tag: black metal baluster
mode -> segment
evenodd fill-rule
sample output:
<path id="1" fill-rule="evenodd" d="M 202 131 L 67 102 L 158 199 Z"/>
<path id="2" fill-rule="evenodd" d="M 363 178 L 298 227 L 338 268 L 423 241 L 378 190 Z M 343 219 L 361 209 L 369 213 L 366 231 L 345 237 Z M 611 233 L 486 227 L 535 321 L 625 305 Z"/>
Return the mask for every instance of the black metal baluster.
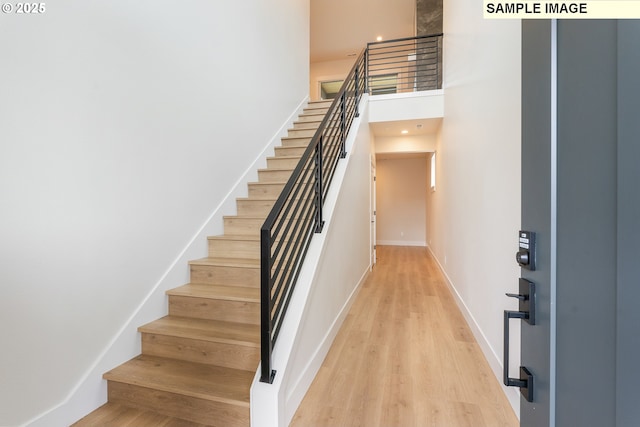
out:
<path id="1" fill-rule="evenodd" d="M 272 342 L 271 335 L 272 328 L 271 309 L 272 308 L 270 295 L 271 293 L 271 269 L 272 263 L 271 254 L 272 240 L 271 242 L 270 228 L 261 227 L 261 325 L 261 382 L 272 383 L 276 372 L 271 369 Z"/>
<path id="2" fill-rule="evenodd" d="M 315 200 L 316 204 L 315 227 L 315 233 L 321 233 L 324 225 L 323 216 L 323 188 L 322 184 L 323 166 L 323 137 L 321 134 L 318 143 L 316 147 L 315 160 Z"/>

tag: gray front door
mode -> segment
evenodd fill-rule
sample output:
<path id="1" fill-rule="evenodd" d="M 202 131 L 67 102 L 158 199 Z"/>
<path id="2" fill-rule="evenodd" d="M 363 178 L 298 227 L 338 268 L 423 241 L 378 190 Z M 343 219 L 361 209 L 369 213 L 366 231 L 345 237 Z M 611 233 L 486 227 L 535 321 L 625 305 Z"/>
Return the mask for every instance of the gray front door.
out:
<path id="1" fill-rule="evenodd" d="M 628 20 L 562 20 L 558 21 L 522 21 L 522 229 L 536 233 L 536 267 L 534 271 L 522 268 L 522 276 L 536 284 L 536 325 L 521 325 L 521 364 L 534 374 L 533 401 L 521 400 L 521 427 L 620 426 L 640 426 L 640 174 L 640 22 Z"/>

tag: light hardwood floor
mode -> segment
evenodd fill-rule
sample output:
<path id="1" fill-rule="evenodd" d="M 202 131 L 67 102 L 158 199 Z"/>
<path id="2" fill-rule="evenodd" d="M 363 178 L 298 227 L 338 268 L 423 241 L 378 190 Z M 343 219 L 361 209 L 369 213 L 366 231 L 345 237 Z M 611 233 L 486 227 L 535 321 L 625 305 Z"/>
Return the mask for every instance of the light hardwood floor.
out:
<path id="1" fill-rule="evenodd" d="M 519 423 L 453 298 L 437 265 L 426 248 L 410 247 L 378 247 L 378 263 L 362 287 L 326 359 L 291 423 L 292 427 L 350 426 L 377 427 L 516 427 Z"/>

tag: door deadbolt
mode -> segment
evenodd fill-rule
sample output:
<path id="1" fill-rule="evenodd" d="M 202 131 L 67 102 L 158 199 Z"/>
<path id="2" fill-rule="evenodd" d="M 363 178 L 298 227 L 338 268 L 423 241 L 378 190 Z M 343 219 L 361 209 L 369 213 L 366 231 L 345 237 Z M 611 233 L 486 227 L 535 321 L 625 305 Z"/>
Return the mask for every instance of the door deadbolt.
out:
<path id="1" fill-rule="evenodd" d="M 535 250 L 536 246 L 535 237 L 535 233 L 528 231 L 519 231 L 519 248 L 516 254 L 516 260 L 520 267 L 530 270 L 535 270 Z"/>
<path id="2" fill-rule="evenodd" d="M 529 252 L 526 250 L 522 250 L 521 248 L 516 254 L 516 261 L 521 265 L 529 265 Z"/>

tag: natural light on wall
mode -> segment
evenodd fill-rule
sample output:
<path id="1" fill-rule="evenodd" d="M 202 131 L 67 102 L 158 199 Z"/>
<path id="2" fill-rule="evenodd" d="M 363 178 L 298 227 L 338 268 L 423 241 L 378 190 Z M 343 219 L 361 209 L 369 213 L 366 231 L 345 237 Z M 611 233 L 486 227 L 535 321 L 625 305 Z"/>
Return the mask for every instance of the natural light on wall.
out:
<path id="1" fill-rule="evenodd" d="M 431 157 L 430 170 L 430 183 L 431 191 L 435 191 L 436 181 L 436 153 L 434 152 Z"/>

